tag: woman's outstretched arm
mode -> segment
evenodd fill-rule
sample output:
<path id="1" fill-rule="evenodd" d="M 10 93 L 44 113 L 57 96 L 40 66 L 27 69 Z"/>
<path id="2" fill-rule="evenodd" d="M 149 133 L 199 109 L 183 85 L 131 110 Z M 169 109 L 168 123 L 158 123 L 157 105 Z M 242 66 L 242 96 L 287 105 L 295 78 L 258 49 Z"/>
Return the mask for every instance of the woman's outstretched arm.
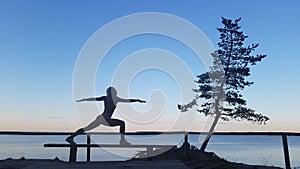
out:
<path id="1" fill-rule="evenodd" d="M 105 96 L 101 96 L 103 97 L 97 97 L 85 98 L 76 100 L 76 102 L 90 101 L 103 101 Z"/>
<path id="2" fill-rule="evenodd" d="M 145 103 L 146 101 L 138 99 L 130 99 L 118 98 L 118 102 L 136 102 Z"/>

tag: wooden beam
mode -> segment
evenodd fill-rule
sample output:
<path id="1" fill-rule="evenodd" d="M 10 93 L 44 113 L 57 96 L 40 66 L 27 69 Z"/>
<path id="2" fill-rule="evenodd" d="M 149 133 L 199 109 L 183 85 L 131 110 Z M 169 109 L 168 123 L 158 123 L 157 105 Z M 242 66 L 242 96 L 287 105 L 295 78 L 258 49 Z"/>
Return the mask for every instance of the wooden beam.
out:
<path id="1" fill-rule="evenodd" d="M 94 147 L 102 147 L 119 148 L 145 148 L 149 147 L 158 148 L 172 148 L 177 145 L 147 145 L 149 144 L 141 145 L 131 145 L 109 144 L 57 144 L 53 143 L 55 144 L 44 144 L 44 147 L 70 147 L 75 146 L 79 148 Z"/>
<path id="2" fill-rule="evenodd" d="M 77 146 L 75 145 L 71 145 L 70 150 L 69 158 L 69 162 L 76 162 L 77 154 Z"/>
<path id="3" fill-rule="evenodd" d="M 300 136 L 300 133 L 290 132 L 214 132 L 213 135 L 256 135 L 275 136 L 280 136 L 283 134 L 287 135 L 288 136 Z M 11 131 L 0 131 L 0 135 L 69 135 L 73 133 L 71 132 L 29 132 Z M 128 132 L 124 134 L 127 135 L 147 135 L 172 134 L 186 134 L 184 133 L 191 134 L 207 134 L 207 132 L 188 132 L 182 131 L 162 132 L 158 132 L 152 131 L 154 132 L 148 131 L 150 132 Z M 120 135 L 120 133 L 114 132 L 89 132 L 88 134 L 95 135 Z M 84 135 L 87 133 L 85 133 L 81 134 Z"/>

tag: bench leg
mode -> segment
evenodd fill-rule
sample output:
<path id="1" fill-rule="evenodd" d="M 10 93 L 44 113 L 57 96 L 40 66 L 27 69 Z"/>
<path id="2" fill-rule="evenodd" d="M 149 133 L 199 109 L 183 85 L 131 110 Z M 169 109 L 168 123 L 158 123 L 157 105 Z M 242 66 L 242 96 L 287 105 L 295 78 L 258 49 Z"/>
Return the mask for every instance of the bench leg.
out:
<path id="1" fill-rule="evenodd" d="M 77 147 L 78 146 L 74 145 L 70 147 L 69 162 L 76 162 L 77 152 Z"/>
<path id="2" fill-rule="evenodd" d="M 90 162 L 90 161 L 91 147 L 87 147 L 87 152 L 86 161 L 89 162 Z M 87 145 L 91 144 L 91 140 L 90 135 L 87 135 Z"/>
<path id="3" fill-rule="evenodd" d="M 146 148 L 147 154 L 149 157 L 153 155 L 154 152 L 153 147 L 148 147 Z"/>

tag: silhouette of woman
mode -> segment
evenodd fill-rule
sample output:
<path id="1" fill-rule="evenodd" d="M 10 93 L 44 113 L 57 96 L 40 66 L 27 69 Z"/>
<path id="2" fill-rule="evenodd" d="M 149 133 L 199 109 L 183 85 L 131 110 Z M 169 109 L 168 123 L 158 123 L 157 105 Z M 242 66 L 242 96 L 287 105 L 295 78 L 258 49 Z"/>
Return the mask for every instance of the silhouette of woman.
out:
<path id="1" fill-rule="evenodd" d="M 92 122 L 90 124 L 83 128 L 78 129 L 77 131 L 66 138 L 66 141 L 70 143 L 71 144 L 76 144 L 74 141 L 74 137 L 84 132 L 84 131 L 88 131 L 93 129 L 97 127 L 102 124 L 106 126 L 112 126 L 112 127 L 116 126 L 120 126 L 120 130 L 121 136 L 120 144 L 130 144 L 130 143 L 126 141 L 124 136 L 125 130 L 125 122 L 121 120 L 111 118 L 116 108 L 118 102 L 138 102 L 143 103 L 147 102 L 139 99 L 124 99 L 117 96 L 117 92 L 115 88 L 114 87 L 110 87 L 106 90 L 107 94 L 106 96 L 91 98 L 86 98 L 78 100 L 75 102 L 90 101 L 104 101 L 104 112 L 100 115 Z"/>

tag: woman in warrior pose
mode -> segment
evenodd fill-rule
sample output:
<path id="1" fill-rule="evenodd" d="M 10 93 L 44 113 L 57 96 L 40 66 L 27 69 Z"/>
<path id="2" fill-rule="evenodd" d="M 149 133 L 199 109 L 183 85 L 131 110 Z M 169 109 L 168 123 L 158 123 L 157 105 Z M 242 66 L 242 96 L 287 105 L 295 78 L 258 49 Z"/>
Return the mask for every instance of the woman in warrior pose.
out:
<path id="1" fill-rule="evenodd" d="M 120 144 L 125 145 L 130 143 L 126 141 L 124 136 L 125 132 L 125 122 L 121 120 L 111 118 L 116 108 L 118 102 L 138 102 L 143 103 L 147 102 L 139 99 L 124 99 L 117 96 L 117 92 L 115 88 L 114 87 L 110 87 L 106 90 L 107 94 L 108 95 L 104 96 L 91 98 L 86 98 L 78 100 L 77 101 L 77 102 L 88 101 L 104 101 L 104 112 L 100 115 L 92 122 L 90 124 L 83 128 L 78 129 L 77 131 L 66 138 L 66 141 L 70 143 L 71 144 L 76 144 L 74 141 L 74 137 L 86 131 L 92 130 L 102 124 L 108 126 L 112 126 L 112 127 L 116 126 L 120 126 L 120 130 L 121 136 Z"/>

